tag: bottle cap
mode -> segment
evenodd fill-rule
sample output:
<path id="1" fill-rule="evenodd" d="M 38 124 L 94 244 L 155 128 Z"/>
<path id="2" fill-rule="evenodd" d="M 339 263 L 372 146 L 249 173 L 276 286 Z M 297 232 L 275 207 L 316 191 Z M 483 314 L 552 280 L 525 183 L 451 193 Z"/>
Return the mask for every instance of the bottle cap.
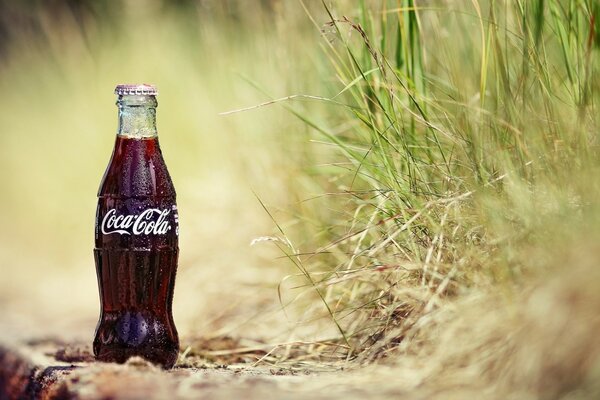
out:
<path id="1" fill-rule="evenodd" d="M 158 95 L 158 90 L 154 85 L 144 84 L 120 84 L 116 86 L 114 93 L 119 96 L 128 95 L 150 95 L 154 96 Z"/>

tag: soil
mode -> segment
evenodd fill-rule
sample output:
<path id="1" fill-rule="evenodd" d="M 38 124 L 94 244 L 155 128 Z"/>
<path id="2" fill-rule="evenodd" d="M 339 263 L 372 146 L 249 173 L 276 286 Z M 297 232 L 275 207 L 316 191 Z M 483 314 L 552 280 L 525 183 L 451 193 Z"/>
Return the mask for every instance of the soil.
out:
<path id="1" fill-rule="evenodd" d="M 66 340 L 53 334 L 44 334 L 51 328 L 19 329 L 13 322 L 9 327 L 0 321 L 0 399 L 223 399 L 307 399 L 343 398 L 348 399 L 371 397 L 364 389 L 341 382 L 337 379 L 347 374 L 344 370 L 324 371 L 319 369 L 284 367 L 249 362 L 253 357 L 247 355 L 211 358 L 190 353 L 181 358 L 173 369 L 166 371 L 155 366 L 140 358 L 131 358 L 124 364 L 96 362 L 91 351 L 91 340 L 83 340 L 83 336 Z M 198 338 L 194 341 L 217 354 L 226 354 L 225 349 L 239 346 L 239 341 L 231 338 L 207 339 Z M 260 356 L 260 351 L 254 357 Z"/>
<path id="2" fill-rule="evenodd" d="M 168 372 L 160 369 L 140 358 L 132 358 L 123 365 L 95 362 L 89 343 L 64 343 L 54 338 L 41 338 L 20 343 L 0 343 L 0 398 L 60 399 L 64 398 L 85 399 L 142 399 L 190 398 L 201 399 L 259 398 L 305 398 L 307 393 L 301 388 L 306 380 L 315 378 L 315 373 L 301 374 L 280 368 L 254 367 L 249 364 L 203 364 L 196 361 L 198 366 L 177 366 Z M 311 393 L 312 398 L 325 398 L 317 393 Z"/>

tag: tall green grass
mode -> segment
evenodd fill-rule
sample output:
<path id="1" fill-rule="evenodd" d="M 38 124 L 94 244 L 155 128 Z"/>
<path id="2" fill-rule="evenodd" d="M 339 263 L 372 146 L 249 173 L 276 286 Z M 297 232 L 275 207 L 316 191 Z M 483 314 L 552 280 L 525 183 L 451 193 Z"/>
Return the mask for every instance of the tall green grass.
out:
<path id="1" fill-rule="evenodd" d="M 598 78 L 600 39 L 598 24 L 600 6 L 595 1 L 482 1 L 437 3 L 406 0 L 396 1 L 345 3 L 336 8 L 323 1 L 323 14 L 308 14 L 323 36 L 323 53 L 337 82 L 318 93 L 330 107 L 324 114 L 318 107 L 286 106 L 312 129 L 315 141 L 335 150 L 315 172 L 324 195 L 312 200 L 310 213 L 303 204 L 300 229 L 282 232 L 291 242 L 282 248 L 308 281 L 303 290 L 319 294 L 308 315 L 329 317 L 348 349 L 343 356 L 374 360 L 392 349 L 407 351 L 418 345 L 414 330 L 427 325 L 429 314 L 470 293 L 504 292 L 508 300 L 534 276 L 544 274 L 557 250 L 572 246 L 582 232 L 598 221 L 598 149 L 600 82 Z"/>

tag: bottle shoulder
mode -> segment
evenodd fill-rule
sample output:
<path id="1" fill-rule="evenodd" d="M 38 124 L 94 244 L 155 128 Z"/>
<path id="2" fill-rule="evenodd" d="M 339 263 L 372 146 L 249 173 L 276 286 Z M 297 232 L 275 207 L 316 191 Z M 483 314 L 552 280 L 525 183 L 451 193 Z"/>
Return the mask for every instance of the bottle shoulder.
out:
<path id="1" fill-rule="evenodd" d="M 126 198 L 139 197 L 166 197 L 175 198 L 176 194 L 174 186 L 158 144 L 157 138 L 147 139 L 133 139 L 117 137 L 113 153 L 100 185 L 98 193 L 98 197 Z"/>

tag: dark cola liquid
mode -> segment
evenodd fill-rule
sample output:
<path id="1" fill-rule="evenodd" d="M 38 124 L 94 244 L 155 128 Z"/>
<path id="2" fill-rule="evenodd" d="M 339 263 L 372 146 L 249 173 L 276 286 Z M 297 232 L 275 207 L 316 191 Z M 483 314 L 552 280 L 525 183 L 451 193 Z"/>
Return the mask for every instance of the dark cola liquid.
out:
<path id="1" fill-rule="evenodd" d="M 167 368 L 172 367 L 177 359 L 179 347 L 178 336 L 172 317 L 172 303 L 178 256 L 178 222 L 175 191 L 161 153 L 157 138 L 137 139 L 118 136 L 113 155 L 100 187 L 96 219 L 95 246 L 94 250 L 101 305 L 101 315 L 97 326 L 93 347 L 96 358 L 105 361 L 125 362 L 129 357 L 136 355 Z"/>

